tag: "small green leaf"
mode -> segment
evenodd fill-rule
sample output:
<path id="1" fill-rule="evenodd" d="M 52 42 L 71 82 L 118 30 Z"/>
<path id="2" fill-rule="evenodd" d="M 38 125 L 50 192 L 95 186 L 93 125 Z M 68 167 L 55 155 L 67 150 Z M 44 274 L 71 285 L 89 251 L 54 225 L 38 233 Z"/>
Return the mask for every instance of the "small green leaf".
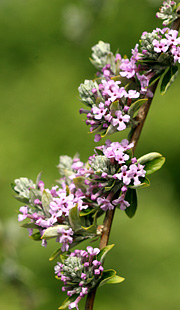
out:
<path id="1" fill-rule="evenodd" d="M 164 69 L 162 70 L 156 72 L 158 73 L 154 74 L 154 75 L 150 80 L 148 87 L 152 86 L 157 80 L 159 80 L 165 71 Z"/>
<path id="2" fill-rule="evenodd" d="M 74 295 L 72 296 L 67 298 L 58 309 L 63 310 L 67 308 L 71 302 L 72 302 L 76 299 L 78 295 Z"/>
<path id="3" fill-rule="evenodd" d="M 140 99 L 136 101 L 132 104 L 131 105 L 128 111 L 128 113 L 132 118 L 134 115 L 145 102 L 147 102 L 148 99 L 146 98 L 144 99 Z"/>
<path id="4" fill-rule="evenodd" d="M 59 235 L 58 230 L 60 228 L 62 228 L 66 230 L 70 228 L 69 227 L 68 225 L 57 225 L 47 228 L 41 238 L 42 239 L 46 239 L 46 240 L 57 237 Z"/>
<path id="5" fill-rule="evenodd" d="M 80 211 L 79 215 L 82 216 L 87 216 L 88 215 L 96 212 L 96 209 L 94 208 L 86 208 L 88 209 L 84 209 Z"/>
<path id="6" fill-rule="evenodd" d="M 174 81 L 177 76 L 178 72 L 178 67 L 174 65 L 173 65 L 169 67 L 165 73 L 161 84 L 160 90 L 162 95 L 164 95 L 168 89 Z"/>
<path id="7" fill-rule="evenodd" d="M 35 232 L 37 233 L 34 233 L 30 236 L 29 237 L 34 240 L 37 241 L 41 240 L 41 237 L 40 232 Z"/>
<path id="8" fill-rule="evenodd" d="M 36 229 L 39 227 L 35 224 L 30 222 L 31 223 L 25 223 L 21 225 L 21 227 L 31 229 Z"/>
<path id="9" fill-rule="evenodd" d="M 117 132 L 116 126 L 115 128 L 112 124 L 107 128 L 107 130 L 101 134 L 102 139 L 103 138 L 108 135 L 110 135 L 116 132 Z"/>
<path id="10" fill-rule="evenodd" d="M 160 169 L 163 165 L 165 161 L 165 157 L 164 157 L 159 153 L 153 152 L 148 154 L 147 154 L 141 157 L 137 160 L 137 162 L 143 165 L 145 165 L 144 170 L 146 171 L 146 175 L 149 175 Z"/>
<path id="11" fill-rule="evenodd" d="M 129 202 L 130 204 L 130 206 L 125 209 L 126 214 L 131 218 L 135 215 L 137 207 L 137 198 L 136 189 L 128 188 L 128 190 L 125 197 L 125 200 Z"/>
<path id="12" fill-rule="evenodd" d="M 14 196 L 15 199 L 23 203 L 24 204 L 29 204 L 29 199 L 22 196 L 23 197 L 19 196 Z"/>
<path id="13" fill-rule="evenodd" d="M 92 226 L 84 227 L 82 226 L 83 231 L 83 235 L 89 235 L 87 236 L 94 235 L 96 234 L 96 230 L 97 226 L 94 224 L 90 225 Z"/>
<path id="14" fill-rule="evenodd" d="M 126 279 L 124 278 L 116 275 L 114 276 L 108 280 L 107 280 L 105 284 L 117 284 L 122 282 Z"/>
<path id="15" fill-rule="evenodd" d="M 101 250 L 97 256 L 97 260 L 101 262 L 102 264 L 104 260 L 106 255 L 114 246 L 114 244 L 111 245 L 108 245 L 102 249 Z"/>
<path id="16" fill-rule="evenodd" d="M 119 111 L 119 100 L 115 101 L 110 105 L 110 107 L 111 114 L 114 118 L 115 114 L 115 113 L 118 109 Z"/>
<path id="17" fill-rule="evenodd" d="M 158 158 L 163 156 L 159 153 L 155 152 L 150 152 L 152 153 L 149 153 L 145 155 L 144 155 L 137 159 L 137 163 L 139 163 L 143 165 L 147 163 L 148 162 L 153 161 L 153 160 Z"/>
<path id="18" fill-rule="evenodd" d="M 100 132 L 103 130 L 104 130 L 102 124 L 93 130 L 88 133 L 91 134 L 92 134 Z"/>
<path id="19" fill-rule="evenodd" d="M 73 179 L 73 182 L 78 190 L 78 187 L 80 189 L 84 192 L 86 192 L 86 187 L 85 182 L 84 184 L 85 178 L 83 177 L 77 177 Z"/>
<path id="20" fill-rule="evenodd" d="M 77 204 L 76 206 L 70 209 L 69 214 L 69 221 L 72 228 L 75 232 L 80 229 L 81 229 L 82 226 L 85 226 L 85 221 L 84 217 L 80 217 L 79 212 Z"/>
<path id="21" fill-rule="evenodd" d="M 66 259 L 67 259 L 71 252 L 69 250 L 68 252 L 64 252 L 60 254 L 60 259 L 63 264 Z"/>
<path id="22" fill-rule="evenodd" d="M 99 156 L 104 155 L 103 151 L 99 149 L 95 148 L 95 153 L 96 151 L 97 155 L 101 155 Z"/>
<path id="23" fill-rule="evenodd" d="M 108 282 L 108 280 L 109 280 L 115 276 L 116 275 L 116 271 L 112 269 L 108 269 L 110 270 L 104 270 L 102 276 L 100 280 L 100 282 L 99 286 L 102 286 Z"/>
<path id="24" fill-rule="evenodd" d="M 114 180 L 110 186 L 106 186 L 104 189 L 106 190 L 104 191 L 109 191 L 114 187 L 115 183 L 115 182 Z"/>
<path id="25" fill-rule="evenodd" d="M 49 261 L 51 261 L 58 257 L 61 253 L 62 252 L 60 247 L 59 249 L 55 250 L 51 255 L 49 258 Z"/>
<path id="26" fill-rule="evenodd" d="M 157 171 L 162 167 L 165 162 L 165 157 L 161 157 L 159 158 L 153 160 L 153 161 L 146 164 L 145 165 L 144 169 L 146 170 L 146 175 L 149 175 Z"/>
<path id="27" fill-rule="evenodd" d="M 50 203 L 53 199 L 52 195 L 46 191 L 44 190 L 42 194 L 42 205 L 45 215 L 49 216 L 49 213 Z"/>

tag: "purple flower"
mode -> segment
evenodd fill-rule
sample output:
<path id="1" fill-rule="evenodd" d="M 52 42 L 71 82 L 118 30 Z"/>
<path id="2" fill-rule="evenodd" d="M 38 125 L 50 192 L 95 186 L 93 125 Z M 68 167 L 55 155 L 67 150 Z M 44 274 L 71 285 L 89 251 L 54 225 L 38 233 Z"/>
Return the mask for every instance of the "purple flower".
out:
<path id="1" fill-rule="evenodd" d="M 129 185 L 131 181 L 131 178 L 129 174 L 128 167 L 125 165 L 124 164 L 121 168 L 121 172 L 120 173 L 116 173 L 113 177 L 123 181 L 123 182 L 125 185 Z"/>
<path id="2" fill-rule="evenodd" d="M 168 42 L 167 39 L 162 39 L 159 41 L 156 39 L 154 39 L 152 43 L 154 47 L 154 51 L 158 53 L 163 53 L 161 52 L 165 53 L 169 48 Z"/>
<path id="3" fill-rule="evenodd" d="M 180 47 L 179 46 L 177 47 L 173 46 L 175 47 L 172 47 L 171 52 L 174 57 L 174 61 L 176 64 L 177 60 L 180 64 Z"/>
<path id="4" fill-rule="evenodd" d="M 101 120 L 102 118 L 105 114 L 107 110 L 107 108 L 105 108 L 103 103 L 100 103 L 99 106 L 100 107 L 98 107 L 94 105 L 91 110 L 91 111 L 94 115 L 94 118 L 98 120 Z"/>
<path id="5" fill-rule="evenodd" d="M 21 214 L 19 214 L 18 217 L 18 221 L 22 221 L 28 217 L 28 207 L 26 206 L 22 206 L 21 208 L 20 206 L 19 212 L 23 213 Z"/>
<path id="6" fill-rule="evenodd" d="M 134 185 L 136 186 L 142 183 L 141 182 L 139 179 L 139 177 L 145 177 L 145 174 L 147 172 L 143 169 L 144 167 L 143 165 L 137 164 L 139 165 L 133 164 L 129 166 L 129 175 L 133 181 Z"/>
<path id="7" fill-rule="evenodd" d="M 97 256 L 95 255 L 99 254 L 100 251 L 99 248 L 94 248 L 90 246 L 87 247 L 87 252 L 92 256 Z"/>
<path id="8" fill-rule="evenodd" d="M 128 207 L 130 206 L 129 202 L 124 200 L 124 195 L 122 195 L 117 199 L 112 201 L 112 202 L 114 205 L 118 205 L 119 204 L 120 205 L 120 209 L 123 210 L 124 210 Z"/>
<path id="9" fill-rule="evenodd" d="M 72 229 L 71 228 L 67 230 L 66 230 L 63 228 L 58 228 L 58 233 L 61 234 L 59 237 L 57 237 L 56 241 L 60 243 L 62 243 L 62 247 L 61 248 L 62 252 L 68 251 L 69 249 L 69 243 L 70 245 L 73 241 L 73 238 L 70 236 L 73 236 L 74 233 Z"/>
<path id="10" fill-rule="evenodd" d="M 96 134 L 94 140 L 95 142 L 99 142 L 101 139 L 101 135 L 100 134 Z"/>
<path id="11" fill-rule="evenodd" d="M 122 131 L 122 130 L 126 129 L 126 124 L 124 123 L 128 123 L 130 120 L 130 116 L 126 114 L 124 116 L 121 111 L 116 111 L 115 114 L 117 117 L 118 118 L 113 118 L 111 122 L 113 126 L 118 126 L 117 129 L 118 131 Z"/>
<path id="12" fill-rule="evenodd" d="M 110 210 L 114 209 L 114 207 L 108 199 L 99 197 L 97 200 L 98 205 L 100 205 L 100 208 L 104 211 Z"/>

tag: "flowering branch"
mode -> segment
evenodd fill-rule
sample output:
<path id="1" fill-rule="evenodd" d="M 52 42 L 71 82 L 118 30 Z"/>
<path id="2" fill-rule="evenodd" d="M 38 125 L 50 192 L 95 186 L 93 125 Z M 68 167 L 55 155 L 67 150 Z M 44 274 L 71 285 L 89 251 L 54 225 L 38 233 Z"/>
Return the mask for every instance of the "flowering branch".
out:
<path id="1" fill-rule="evenodd" d="M 88 108 L 79 110 L 86 115 L 86 124 L 90 126 L 90 132 L 95 134 L 95 143 L 103 138 L 114 133 L 130 128 L 129 138 L 117 143 L 106 140 L 105 144 L 95 148 L 94 154 L 90 156 L 87 163 L 82 163 L 78 157 L 60 156 L 60 161 L 58 167 L 61 176 L 56 185 L 51 188 L 46 188 L 39 174 L 35 183 L 27 178 L 15 179 L 12 187 L 16 194 L 15 198 L 26 205 L 19 208 L 18 221 L 30 220 L 21 226 L 28 229 L 30 238 L 41 241 L 43 246 L 47 247 L 47 241 L 54 238 L 62 246 L 51 255 L 49 261 L 59 257 L 61 261 L 55 267 L 56 278 L 63 282 L 62 292 L 66 290 L 68 297 L 58 309 L 79 309 L 78 304 L 83 297 L 87 296 L 85 310 L 92 310 L 97 287 L 105 284 L 120 283 L 125 279 L 115 274 L 114 269 L 104 270 L 103 263 L 106 255 L 115 245 L 108 245 L 111 228 L 116 207 L 122 210 L 131 218 L 135 214 L 137 206 L 137 198 L 136 189 L 150 185 L 147 176 L 159 170 L 165 162 L 165 158 L 161 154 L 154 152 L 145 155 L 137 159 L 133 155 L 159 81 L 161 80 L 160 92 L 164 94 L 177 76 L 178 70 L 177 63 L 180 63 L 180 38 L 177 31 L 180 25 L 179 8 L 174 1 L 166 0 L 156 17 L 162 18 L 164 26 L 172 23 L 171 29 L 166 27 L 162 29 L 157 28 L 150 33 L 143 32 L 141 39 L 132 51 L 131 59 L 122 58 L 120 54 L 113 55 L 110 49 L 110 45 L 101 41 L 92 48 L 93 52 L 91 61 L 98 70 L 96 80 L 86 80 L 79 88 L 80 99 Z M 89 245 L 86 250 L 70 250 L 82 241 L 90 239 L 96 240 L 101 235 L 100 247 L 94 249 Z M 106 213 L 103 225 L 97 226 L 97 218 Z"/>
<path id="2" fill-rule="evenodd" d="M 134 143 L 133 152 L 134 153 L 137 144 L 139 140 L 140 136 L 142 130 L 149 110 L 154 96 L 149 98 L 148 99 L 140 108 L 138 114 L 136 118 L 138 122 L 137 126 L 134 128 L 133 133 L 130 140 L 131 143 Z M 111 210 L 107 210 L 104 220 L 104 225 L 99 248 L 101 249 L 107 246 L 113 221 L 115 210 L 115 209 Z M 93 310 L 93 306 L 96 292 L 97 288 L 96 288 L 88 294 L 86 301 L 85 310 Z M 180 27 L 180 17 L 179 17 L 175 19 L 171 25 L 171 29 L 176 30 L 178 31 Z M 159 82 L 159 80 L 157 80 L 150 88 L 150 90 L 153 94 L 154 95 Z M 176 11 L 179 16 L 180 13 L 180 5 L 179 5 Z"/>

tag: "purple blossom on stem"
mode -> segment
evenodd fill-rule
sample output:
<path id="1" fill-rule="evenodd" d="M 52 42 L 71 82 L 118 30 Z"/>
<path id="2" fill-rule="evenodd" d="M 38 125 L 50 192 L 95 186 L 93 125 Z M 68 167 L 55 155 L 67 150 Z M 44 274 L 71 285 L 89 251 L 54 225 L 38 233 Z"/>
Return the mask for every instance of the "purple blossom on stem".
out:
<path id="1" fill-rule="evenodd" d="M 18 217 L 18 221 L 22 221 L 28 217 L 28 207 L 27 206 L 24 206 L 20 207 L 19 211 L 23 214 L 19 214 Z"/>
<path id="2" fill-rule="evenodd" d="M 128 123 L 130 120 L 130 116 L 126 114 L 124 116 L 121 111 L 116 111 L 115 113 L 117 118 L 113 118 L 111 122 L 113 126 L 117 126 L 117 130 L 120 131 L 124 130 L 125 128 L 126 130 L 126 124 L 124 123 Z"/>

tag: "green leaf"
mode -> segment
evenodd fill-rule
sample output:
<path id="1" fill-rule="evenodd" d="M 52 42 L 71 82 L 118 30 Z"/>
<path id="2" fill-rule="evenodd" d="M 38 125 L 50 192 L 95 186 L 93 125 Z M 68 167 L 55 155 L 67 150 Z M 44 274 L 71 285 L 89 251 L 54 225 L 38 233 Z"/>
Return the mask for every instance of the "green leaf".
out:
<path id="1" fill-rule="evenodd" d="M 116 132 L 117 132 L 116 126 L 115 128 L 112 124 L 107 128 L 107 130 L 101 134 L 102 139 L 103 138 L 108 135 L 110 135 Z"/>
<path id="2" fill-rule="evenodd" d="M 108 282 L 108 280 L 109 280 L 115 276 L 116 275 L 116 271 L 112 269 L 108 269 L 110 270 L 104 270 L 102 276 L 100 280 L 99 286 L 102 286 Z"/>
<path id="3" fill-rule="evenodd" d="M 66 299 L 65 300 L 62 304 L 58 309 L 62 310 L 67 308 L 71 302 L 73 302 L 78 296 L 79 295 L 74 295 L 70 297 L 69 297 Z"/>
<path id="4" fill-rule="evenodd" d="M 87 216 L 88 215 L 96 212 L 96 209 L 94 208 L 90 208 L 89 206 L 89 208 L 81 210 L 79 214 L 81 216 Z"/>
<path id="5" fill-rule="evenodd" d="M 99 156 L 104 155 L 103 151 L 99 149 L 95 148 L 95 153 L 96 151 L 97 155 L 101 155 Z"/>
<path id="6" fill-rule="evenodd" d="M 96 234 L 97 226 L 98 225 L 92 224 L 91 226 L 85 227 L 82 226 L 83 232 L 83 236 L 84 234 L 90 236 L 91 235 L 95 235 Z"/>
<path id="7" fill-rule="evenodd" d="M 144 155 L 137 159 L 137 163 L 139 163 L 143 165 L 147 163 L 148 162 L 153 161 L 153 160 L 158 158 L 163 156 L 159 153 L 155 152 L 150 152 L 152 153 L 149 153 L 145 155 Z"/>
<path id="8" fill-rule="evenodd" d="M 47 228 L 41 238 L 42 239 L 46 239 L 46 240 L 57 237 L 59 235 L 58 230 L 60 228 L 62 228 L 66 230 L 70 228 L 69 227 L 68 225 L 58 225 L 54 226 Z"/>
<path id="9" fill-rule="evenodd" d="M 73 179 L 73 182 L 78 190 L 78 187 L 80 189 L 84 192 L 86 192 L 86 187 L 85 182 L 84 184 L 85 178 L 83 177 L 77 177 Z"/>
<path id="10" fill-rule="evenodd" d="M 117 100 L 118 101 L 114 101 L 110 106 L 111 115 L 114 117 L 115 115 L 115 113 L 118 109 L 119 111 L 119 101 Z"/>
<path id="11" fill-rule="evenodd" d="M 117 284 L 122 282 L 126 279 L 124 278 L 116 275 L 114 276 L 108 280 L 107 280 L 105 284 Z"/>
<path id="12" fill-rule="evenodd" d="M 45 215 L 49 216 L 49 213 L 50 203 L 53 199 L 52 195 L 46 191 L 44 190 L 42 194 L 42 205 Z"/>
<path id="13" fill-rule="evenodd" d="M 178 72 L 178 66 L 175 66 L 173 65 L 169 67 L 166 71 L 163 77 L 160 89 L 162 95 L 164 95 L 170 86 L 174 81 L 177 76 Z"/>
<path id="14" fill-rule="evenodd" d="M 61 253 L 62 252 L 60 247 L 59 249 L 55 250 L 51 255 L 49 258 L 49 261 L 51 261 L 58 257 Z"/>
<path id="15" fill-rule="evenodd" d="M 165 157 L 164 157 L 159 153 L 153 152 L 148 154 L 147 154 L 141 157 L 137 160 L 137 162 L 143 165 L 145 165 L 144 170 L 146 170 L 146 175 L 149 175 L 160 169 L 163 165 L 165 161 Z"/>
<path id="16" fill-rule="evenodd" d="M 37 241 L 41 240 L 41 237 L 40 232 L 35 232 L 37 233 L 34 233 L 30 236 L 29 237 L 34 240 Z"/>
<path id="17" fill-rule="evenodd" d="M 146 164 L 145 165 L 144 169 L 146 170 L 146 175 L 149 175 L 157 171 L 162 167 L 165 162 L 165 157 L 161 157 L 159 158 L 153 160 L 153 161 Z"/>
<path id="18" fill-rule="evenodd" d="M 42 170 L 37 176 L 36 181 L 36 185 L 38 189 L 38 184 L 40 180 L 41 182 Z"/>
<path id="19" fill-rule="evenodd" d="M 29 204 L 29 199 L 22 196 L 23 197 L 19 196 L 13 196 L 15 199 L 23 203 L 24 204 Z"/>
<path id="20" fill-rule="evenodd" d="M 129 186 L 129 188 L 135 189 L 139 188 L 146 187 L 150 186 L 150 182 L 148 178 L 145 177 L 142 182 L 141 184 L 134 186 L 136 185 Z"/>
<path id="21" fill-rule="evenodd" d="M 114 244 L 110 245 L 108 245 L 102 249 L 101 250 L 97 256 L 97 260 L 101 262 L 102 263 L 103 263 L 106 255 L 114 246 Z"/>
<path id="22" fill-rule="evenodd" d="M 28 228 L 33 229 L 38 229 L 38 226 L 36 224 L 29 222 L 31 223 L 25 223 L 21 225 L 21 227 L 26 228 L 27 228 L 30 229 Z"/>
<path id="23" fill-rule="evenodd" d="M 125 209 L 126 214 L 131 218 L 135 215 L 137 207 L 137 198 L 136 189 L 128 188 L 128 190 L 125 197 L 125 200 L 129 202 L 130 204 L 130 206 Z"/>
<path id="24" fill-rule="evenodd" d="M 97 214 L 99 212 L 95 212 L 97 213 L 92 216 L 95 218 L 93 220 L 93 224 L 87 227 L 82 226 L 83 232 L 83 236 L 86 235 L 90 237 L 92 235 L 96 235 L 97 229 Z"/>
<path id="25" fill-rule="evenodd" d="M 77 204 L 76 206 L 70 209 L 69 214 L 69 221 L 72 228 L 75 232 L 80 229 L 81 229 L 82 226 L 85 226 L 85 222 L 84 217 L 80 217 L 79 212 Z"/>
<path id="26" fill-rule="evenodd" d="M 131 105 L 128 111 L 128 113 L 132 118 L 134 115 L 145 102 L 147 102 L 148 99 L 146 98 L 142 99 L 140 99 L 136 101 L 132 104 Z"/>
<path id="27" fill-rule="evenodd" d="M 154 74 L 154 75 L 150 80 L 148 87 L 148 88 L 154 84 L 157 80 L 159 80 L 165 71 L 164 69 L 162 70 L 161 70 Z"/>
<path id="28" fill-rule="evenodd" d="M 109 191 L 114 187 L 115 183 L 115 182 L 114 180 L 110 186 L 107 186 L 103 189 L 106 189 L 104 190 L 108 192 Z"/>
<path id="29" fill-rule="evenodd" d="M 90 132 L 88 133 L 91 134 L 92 134 L 100 132 L 105 129 L 103 128 L 102 124 Z"/>

